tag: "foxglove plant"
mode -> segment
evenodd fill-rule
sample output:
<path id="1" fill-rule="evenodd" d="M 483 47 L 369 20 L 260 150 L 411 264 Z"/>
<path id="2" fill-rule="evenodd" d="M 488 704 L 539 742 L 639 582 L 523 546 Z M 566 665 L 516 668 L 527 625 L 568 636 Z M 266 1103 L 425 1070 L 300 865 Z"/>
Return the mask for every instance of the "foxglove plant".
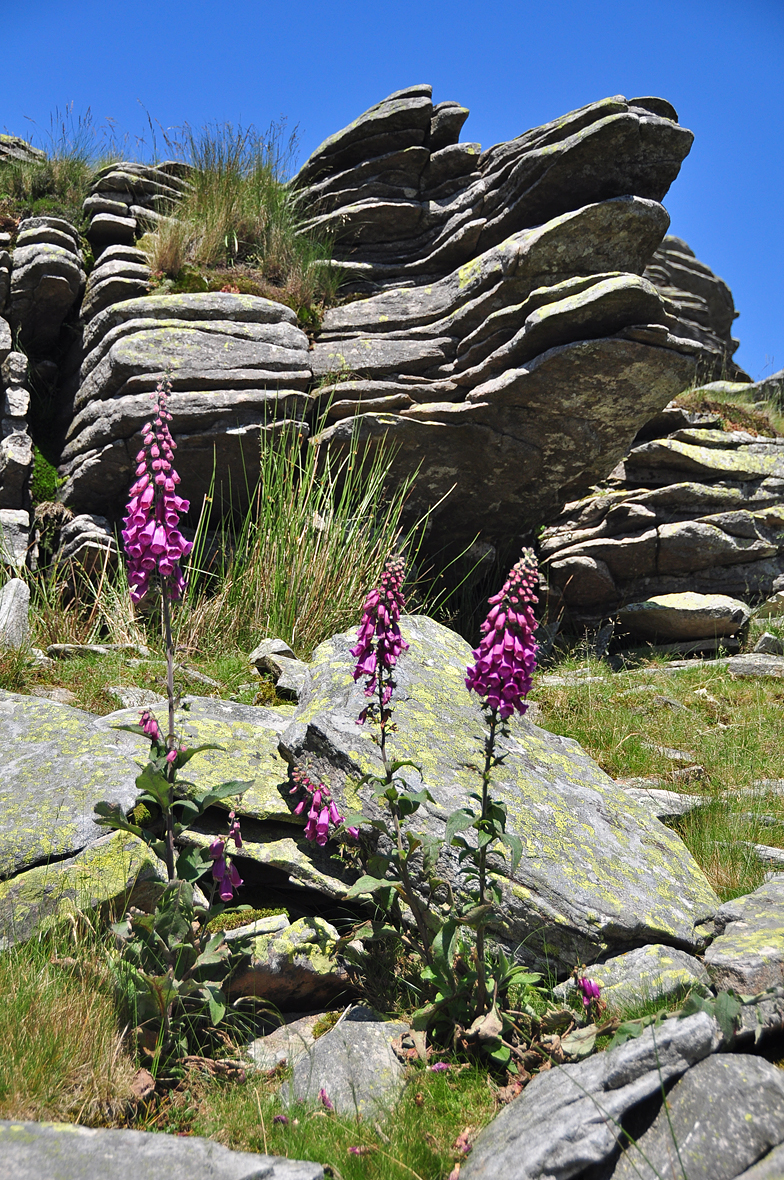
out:
<path id="1" fill-rule="evenodd" d="M 294 794 L 302 793 L 302 797 L 294 809 L 294 814 L 300 816 L 307 810 L 308 816 L 304 834 L 307 839 L 322 848 L 328 841 L 330 825 L 337 829 L 345 823 L 345 817 L 340 813 L 328 787 L 322 782 L 314 784 L 300 768 L 294 766 L 291 775 L 294 784 L 289 793 Z M 345 830 L 347 834 L 356 839 L 359 834 L 358 828 L 349 825 Z"/>
<path id="2" fill-rule="evenodd" d="M 466 669 L 466 686 L 481 697 L 488 724 L 485 741 L 481 796 L 473 796 L 481 804 L 479 815 L 466 808 L 461 826 L 474 828 L 477 833 L 477 850 L 456 834 L 453 842 L 462 848 L 460 859 L 476 861 L 477 903 L 486 913 L 476 927 L 479 1009 L 485 1011 L 488 1005 L 485 965 L 485 931 L 492 904 L 500 902 L 500 893 L 496 886 L 488 887 L 487 854 L 493 843 L 499 841 L 509 847 L 513 869 L 522 855 L 519 839 L 506 833 L 506 809 L 504 804 L 491 799 L 489 791 L 492 770 L 502 761 L 496 754 L 496 742 L 499 730 L 516 711 L 522 716 L 528 708 L 525 698 L 530 691 L 536 663 L 535 619 L 532 606 L 538 601 L 535 591 L 538 579 L 538 568 L 533 550 L 526 549 L 498 593 L 489 599 L 490 611 L 481 627 L 483 637 L 473 655 L 476 661 Z"/>
<path id="3" fill-rule="evenodd" d="M 221 990 L 228 952 L 222 932 L 208 937 L 207 924 L 217 911 L 213 901 L 217 890 L 221 903 L 231 901 L 242 882 L 234 862 L 225 856 L 228 839 L 241 848 L 239 821 L 231 811 L 228 837 L 214 839 L 207 849 L 189 845 L 175 857 L 176 842 L 201 814 L 220 800 L 241 794 L 249 783 L 231 782 L 199 791 L 189 783 L 190 795 L 177 797 L 177 773 L 200 751 L 217 747 L 207 744 L 192 748 L 178 744 L 175 733 L 174 658 L 170 604 L 182 597 L 185 583 L 180 563 L 193 548 L 179 530 L 179 517 L 190 505 L 176 493 L 180 478 L 173 466 L 174 443 L 169 425 L 172 420 L 167 401 L 171 383 L 165 376 L 152 396 L 156 404 L 155 413 L 142 429 L 142 449 L 137 456 L 136 479 L 130 491 L 122 536 L 128 560 L 128 578 L 132 600 L 138 604 L 153 590 L 160 590 L 167 665 L 168 730 L 165 736 L 156 718 L 145 709 L 138 725 L 118 727 L 146 737 L 150 744 L 149 758 L 135 782 L 140 793 L 128 818 L 117 803 L 100 802 L 95 806 L 96 823 L 143 839 L 166 864 L 168 881 L 153 915 L 133 912 L 113 928 L 123 948 L 126 987 L 133 993 L 133 1006 L 143 1025 L 150 1020 L 160 1022 L 158 1052 L 187 1051 L 184 1000 L 206 1002 L 214 1025 L 222 1019 L 226 1007 Z M 194 904 L 193 885 L 211 869 L 213 882 L 208 908 Z M 152 816 L 148 827 L 132 821 L 139 813 Z"/>
<path id="4" fill-rule="evenodd" d="M 396 684 L 394 674 L 398 659 L 408 646 L 401 636 L 399 621 L 406 602 L 402 592 L 405 577 L 405 565 L 401 556 L 393 555 L 386 560 L 379 586 L 370 592 L 365 601 L 355 644 L 349 652 L 357 661 L 353 671 L 354 682 L 364 680 L 364 694 L 373 700 L 359 715 L 358 724 L 364 724 L 369 720 L 378 724 L 378 735 L 373 737 L 379 748 L 383 769 L 383 775 L 365 775 L 361 781 L 375 784 L 374 797 L 387 806 L 393 826 L 388 834 L 392 842 L 392 851 L 386 855 L 378 853 L 368 863 L 372 873 L 362 877 L 352 888 L 350 896 L 382 891 L 382 907 L 390 911 L 395 896 L 405 902 L 413 915 L 419 937 L 419 945 L 415 947 L 432 967 L 432 921 L 414 886 L 412 875 L 412 859 L 418 851 L 422 853 L 426 872 L 435 866 L 435 842 L 423 834 L 404 833 L 402 824 L 407 817 L 416 812 L 422 803 L 433 798 L 425 788 L 416 793 L 408 791 L 398 772 L 404 767 L 416 765 L 408 760 L 389 760 L 387 753 L 387 739 L 392 714 L 391 701 Z M 366 817 L 360 814 L 349 818 L 353 826 Z M 386 831 L 385 821 L 374 821 L 372 825 Z M 413 945 L 404 933 L 403 942 Z"/>

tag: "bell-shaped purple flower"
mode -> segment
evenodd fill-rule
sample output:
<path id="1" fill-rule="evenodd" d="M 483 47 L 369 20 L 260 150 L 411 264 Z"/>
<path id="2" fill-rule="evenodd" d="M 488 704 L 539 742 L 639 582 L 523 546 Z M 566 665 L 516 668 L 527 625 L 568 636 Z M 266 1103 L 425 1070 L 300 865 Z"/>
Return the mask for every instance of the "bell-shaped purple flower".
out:
<path id="1" fill-rule="evenodd" d="M 365 696 L 372 697 L 379 691 L 383 706 L 389 702 L 394 687 L 393 672 L 401 652 L 409 647 L 400 634 L 399 621 L 401 612 L 406 603 L 401 590 L 406 572 L 402 557 L 392 556 L 386 561 L 379 588 L 372 590 L 366 598 L 357 635 L 357 644 L 349 650 L 357 661 L 353 674 L 354 680 L 366 679 Z"/>
<path id="2" fill-rule="evenodd" d="M 143 449 L 136 456 L 136 481 L 130 490 L 122 534 L 124 547 L 128 560 L 128 576 L 132 600 L 139 603 L 150 589 L 152 575 L 157 574 L 168 598 L 176 599 L 183 595 L 185 584 L 179 562 L 191 553 L 192 545 L 179 532 L 179 515 L 189 509 L 189 502 L 178 496 L 174 489 L 181 479 L 171 464 L 176 444 L 171 435 L 168 424 L 172 417 L 166 408 L 170 382 L 167 376 L 161 381 L 152 397 L 157 403 L 157 415 L 142 428 Z"/>
<path id="3" fill-rule="evenodd" d="M 515 712 L 524 714 L 527 708 L 525 700 L 532 686 L 532 676 L 536 666 L 537 645 L 534 638 L 536 623 L 532 607 L 538 600 L 535 591 L 539 575 L 536 560 L 532 550 L 524 550 L 520 561 L 513 567 L 501 591 L 489 599 L 490 611 L 481 628 L 483 635 L 479 647 L 472 652 L 476 662 L 467 668 L 466 686 L 484 699 L 487 707 L 499 714 L 503 721 Z"/>

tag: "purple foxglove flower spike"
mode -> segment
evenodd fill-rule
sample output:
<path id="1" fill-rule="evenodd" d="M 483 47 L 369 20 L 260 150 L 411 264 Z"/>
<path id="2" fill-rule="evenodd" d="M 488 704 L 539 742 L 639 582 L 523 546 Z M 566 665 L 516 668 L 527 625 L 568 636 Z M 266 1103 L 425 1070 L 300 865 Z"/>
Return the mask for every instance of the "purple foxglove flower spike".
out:
<path id="1" fill-rule="evenodd" d="M 386 705 L 390 701 L 394 683 L 392 674 L 399 656 L 409 646 L 401 637 L 399 625 L 400 614 L 405 605 L 402 587 L 405 576 L 404 561 L 398 555 L 387 559 L 380 581 L 380 587 L 371 591 L 366 598 L 357 635 L 357 643 L 349 652 L 358 660 L 353 672 L 354 681 L 366 678 L 365 696 L 375 697 L 380 676 L 382 704 Z"/>
<path id="2" fill-rule="evenodd" d="M 178 528 L 180 514 L 188 511 L 189 502 L 178 496 L 174 489 L 181 479 L 171 464 L 176 446 L 167 423 L 173 419 L 166 407 L 171 385 L 168 376 L 161 380 L 152 398 L 157 404 L 157 416 L 142 428 L 143 449 L 136 456 L 136 480 L 130 490 L 122 534 L 124 547 L 128 560 L 128 577 L 132 600 L 138 604 L 150 590 L 150 576 L 156 571 L 163 584 L 164 593 L 171 599 L 179 599 L 186 588 L 179 561 L 191 553 L 192 544 L 183 537 Z"/>
<path id="3" fill-rule="evenodd" d="M 537 563 L 532 550 L 526 549 L 499 593 L 489 598 L 490 612 L 481 627 L 483 637 L 478 648 L 473 651 L 476 663 L 467 668 L 466 686 L 483 698 L 490 709 L 497 710 L 503 721 L 516 711 L 523 715 L 528 707 L 524 699 L 530 691 L 536 663 L 537 645 L 534 638 L 536 623 L 532 607 L 538 600 L 535 592 L 538 576 Z"/>

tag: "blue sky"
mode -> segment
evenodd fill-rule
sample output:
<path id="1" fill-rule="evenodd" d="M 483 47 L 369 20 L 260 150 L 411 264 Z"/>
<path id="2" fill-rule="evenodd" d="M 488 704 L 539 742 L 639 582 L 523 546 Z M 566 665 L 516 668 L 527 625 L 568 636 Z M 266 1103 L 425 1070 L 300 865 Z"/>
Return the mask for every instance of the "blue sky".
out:
<path id="1" fill-rule="evenodd" d="M 656 95 L 669 99 L 697 139 L 665 202 L 672 217 L 671 231 L 687 240 L 699 258 L 729 283 L 741 315 L 734 329 L 742 344 L 735 357 L 755 379 L 784 367 L 784 233 L 781 228 L 784 180 L 784 0 L 536 0 L 384 0 L 300 0 L 295 4 L 266 0 L 136 0 L 128 5 L 109 0 L 34 0 L 12 5 L 5 0 L 3 7 L 3 65 L 0 83 L 0 129 L 40 141 L 54 110 L 72 102 L 76 114 L 90 110 L 97 123 L 109 117 L 132 138 L 147 131 L 147 112 L 164 127 L 226 121 L 265 126 L 282 115 L 300 131 L 300 163 L 322 140 L 389 93 L 413 83 L 432 82 L 435 101 L 455 99 L 472 109 L 462 137 L 488 146 L 602 97 Z"/>

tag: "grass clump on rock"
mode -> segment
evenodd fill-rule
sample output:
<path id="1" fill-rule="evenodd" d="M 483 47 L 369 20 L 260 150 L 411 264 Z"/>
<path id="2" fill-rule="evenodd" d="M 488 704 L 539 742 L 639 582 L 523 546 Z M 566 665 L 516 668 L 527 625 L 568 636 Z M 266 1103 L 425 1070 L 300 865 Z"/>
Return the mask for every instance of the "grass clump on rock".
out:
<path id="1" fill-rule="evenodd" d="M 172 212 L 173 216 L 141 240 L 159 280 L 171 280 L 166 286 L 173 291 L 204 291 L 229 289 L 270 298 L 290 306 L 305 320 L 312 318 L 313 308 L 334 301 L 340 275 L 330 266 L 331 243 L 300 231 L 301 220 L 284 179 L 296 149 L 296 131 L 286 138 L 284 123 L 272 123 L 266 132 L 226 124 L 204 127 L 199 132 L 185 125 L 178 142 L 168 144 L 191 165 L 189 192 Z"/>

